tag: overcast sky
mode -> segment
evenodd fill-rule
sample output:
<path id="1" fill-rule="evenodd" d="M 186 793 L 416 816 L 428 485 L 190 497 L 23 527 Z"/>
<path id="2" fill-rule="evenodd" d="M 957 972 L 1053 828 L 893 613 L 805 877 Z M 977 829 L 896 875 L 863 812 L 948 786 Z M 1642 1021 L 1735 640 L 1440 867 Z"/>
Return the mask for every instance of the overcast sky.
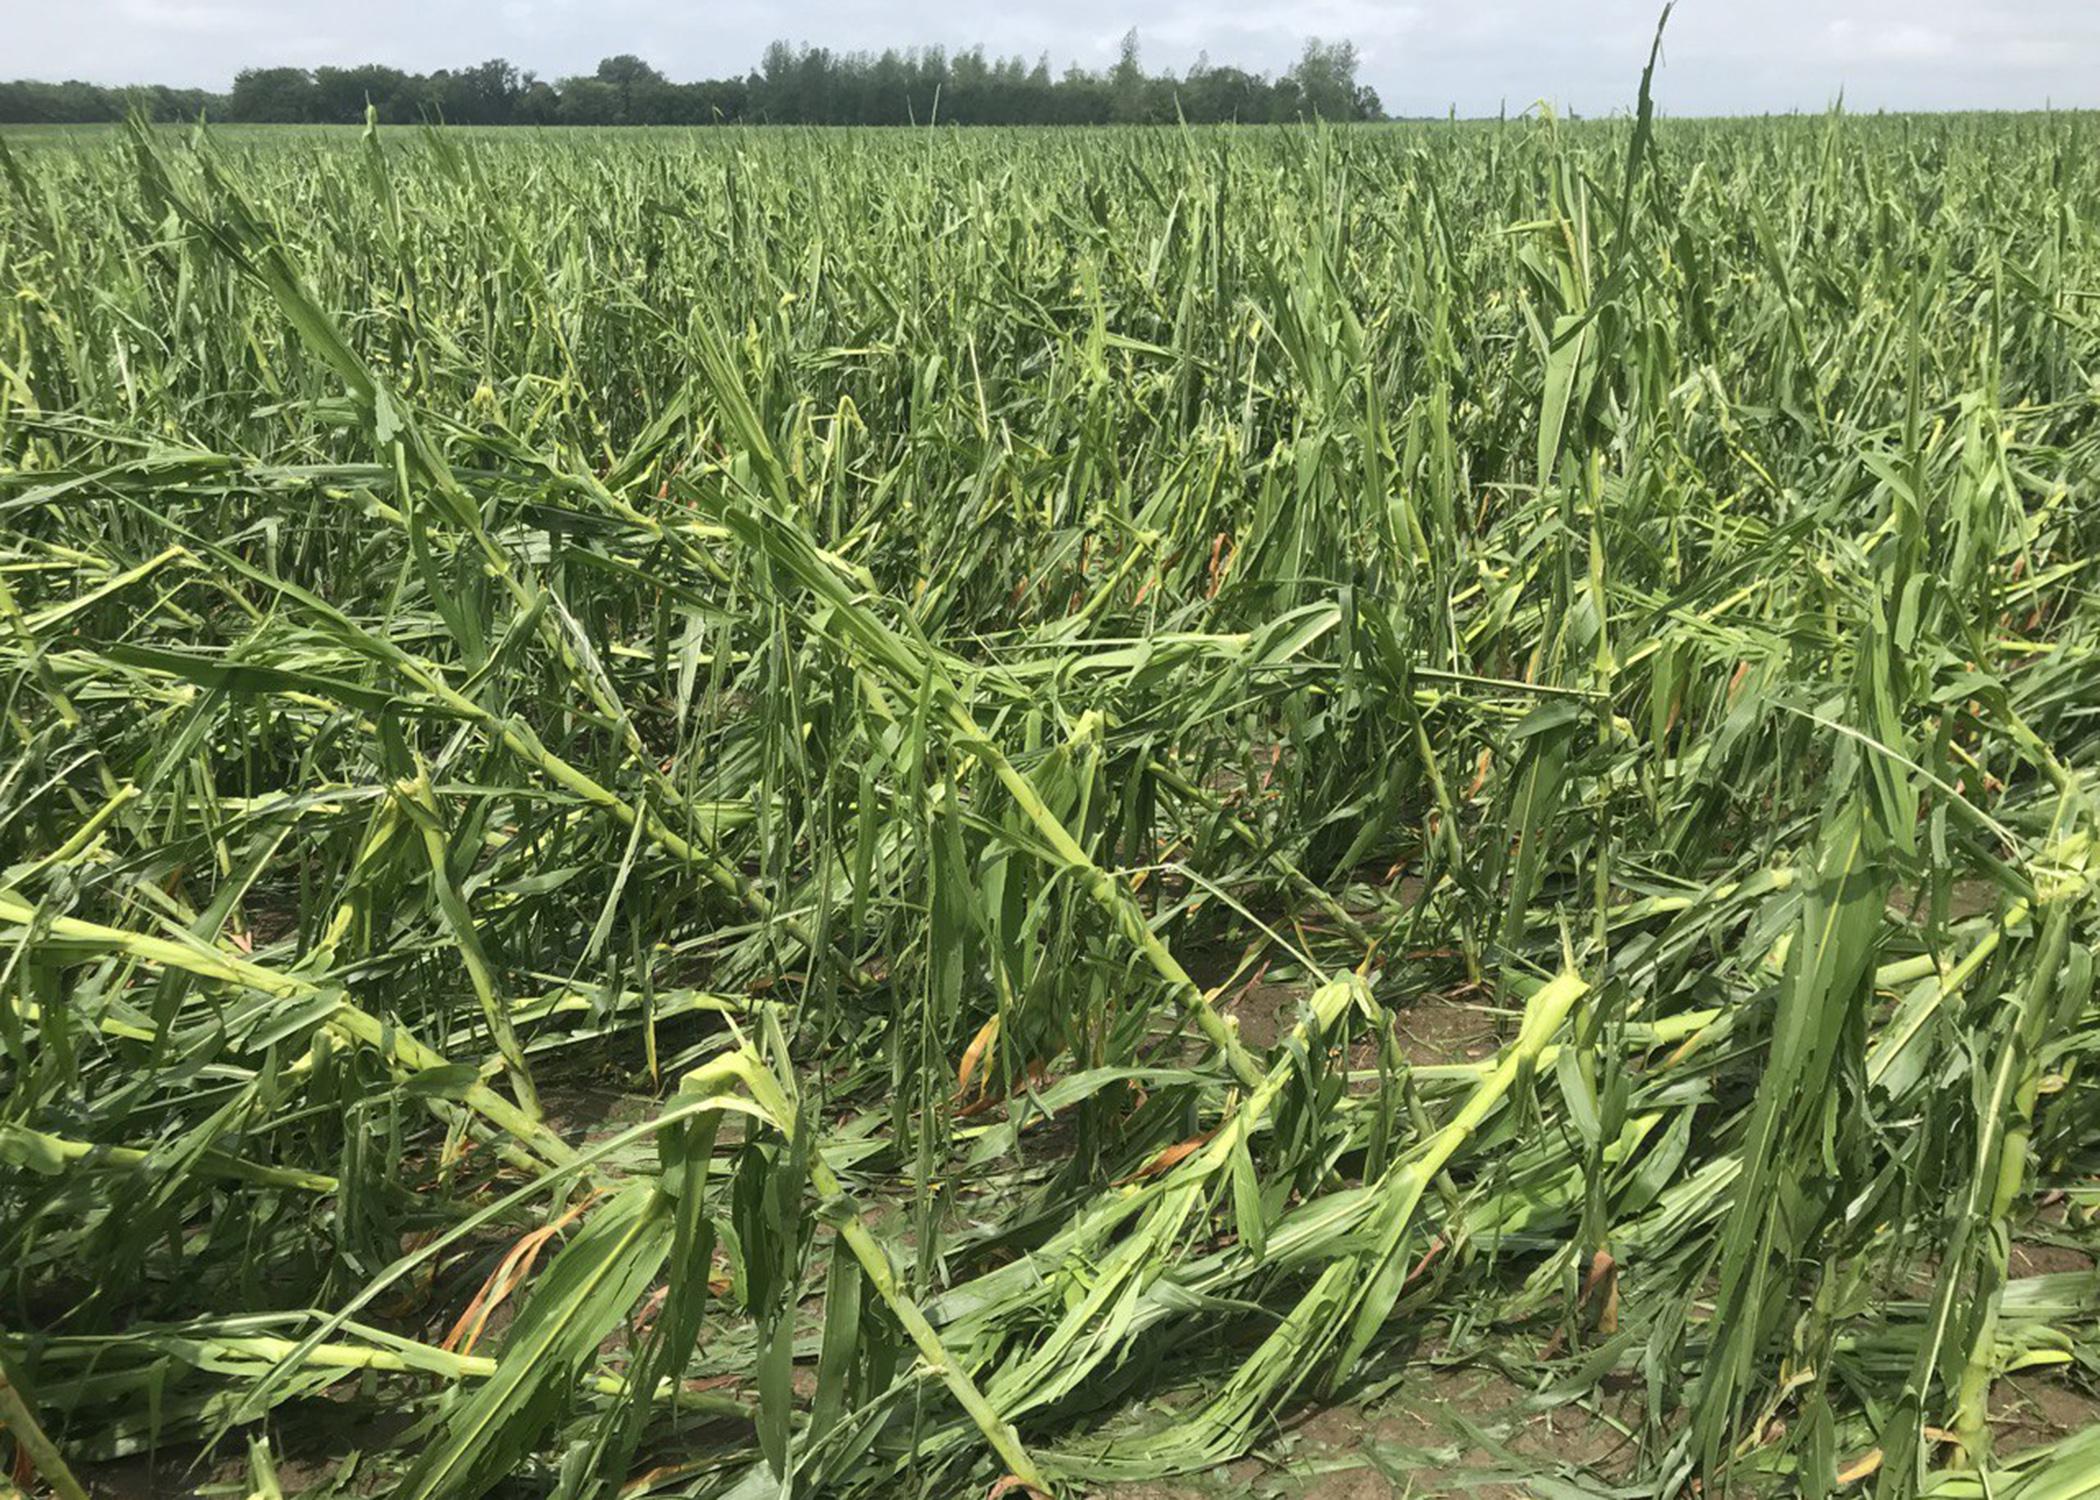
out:
<path id="1" fill-rule="evenodd" d="M 548 77 L 589 70 L 602 55 L 638 52 L 676 80 L 745 72 L 775 36 L 848 50 L 933 43 L 1078 62 L 1093 68 L 1112 60 L 1121 34 L 1136 25 L 1148 70 L 1183 69 L 1200 54 L 1270 72 L 1289 64 L 1307 34 L 1356 41 L 1363 73 L 1393 113 L 1518 111 L 1541 97 L 1592 114 L 1630 104 L 1659 0 L 1005 0 L 989 6 L 965 0 L 806 0 L 793 8 L 754 0 L 102 0 L 0 0 L 0 75 L 223 87 L 243 65 L 381 62 L 421 71 L 502 56 Z M 1669 28 L 1657 101 L 1675 114 L 1820 110 L 1842 90 L 1851 109 L 2100 106 L 2100 0 L 1683 0 Z"/>

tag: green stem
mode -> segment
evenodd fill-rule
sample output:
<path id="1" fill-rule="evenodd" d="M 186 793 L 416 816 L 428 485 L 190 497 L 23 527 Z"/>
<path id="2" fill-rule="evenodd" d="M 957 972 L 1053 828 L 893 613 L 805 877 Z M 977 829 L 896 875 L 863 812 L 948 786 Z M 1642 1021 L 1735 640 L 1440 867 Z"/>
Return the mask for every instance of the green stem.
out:
<path id="1" fill-rule="evenodd" d="M 42 1429 L 18 1384 L 4 1355 L 0 1353 L 0 1426 L 11 1432 L 35 1469 L 61 1500 L 87 1500 L 87 1493 L 65 1462 L 58 1448 Z"/>

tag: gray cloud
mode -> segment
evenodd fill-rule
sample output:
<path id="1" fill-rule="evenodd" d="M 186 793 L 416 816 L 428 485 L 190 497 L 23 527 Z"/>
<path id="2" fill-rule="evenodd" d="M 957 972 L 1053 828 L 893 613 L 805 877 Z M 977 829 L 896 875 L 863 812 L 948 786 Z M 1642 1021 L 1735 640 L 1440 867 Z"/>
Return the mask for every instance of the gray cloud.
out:
<path id="1" fill-rule="evenodd" d="M 1014 0 L 988 7 L 957 0 L 808 0 L 784 20 L 781 6 L 750 0 L 358 0 L 0 0 L 0 74 L 222 86 L 243 65 L 380 62 L 426 71 L 502 55 L 547 77 L 588 70 L 601 55 L 637 51 L 676 79 L 744 72 L 776 36 L 848 50 L 935 43 L 1101 66 L 1135 23 L 1149 68 L 1184 68 L 1199 55 L 1273 71 L 1289 64 L 1306 35 L 1353 38 L 1361 51 L 1364 75 L 1395 113 L 1518 111 L 1541 98 L 1591 114 L 1628 105 L 1658 8 L 1655 0 L 1292 0 Z M 2100 106 L 2100 5 L 2091 0 L 1972 3 L 1968 0 L 1686 0 L 1671 23 L 1657 93 L 1664 109 L 1681 114 L 1822 109 L 1842 91 L 1853 109 Z"/>

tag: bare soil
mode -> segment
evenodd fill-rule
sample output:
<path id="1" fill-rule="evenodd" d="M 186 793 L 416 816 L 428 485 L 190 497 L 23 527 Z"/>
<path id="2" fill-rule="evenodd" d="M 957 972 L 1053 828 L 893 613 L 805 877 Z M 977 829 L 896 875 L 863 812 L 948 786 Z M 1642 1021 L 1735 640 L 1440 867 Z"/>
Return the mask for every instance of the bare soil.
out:
<path id="1" fill-rule="evenodd" d="M 1573 1469 L 1607 1481 L 1625 1477 L 1636 1458 L 1636 1442 L 1623 1429 L 1638 1425 L 1638 1399 L 1631 1390 L 1609 1391 L 1595 1410 L 1570 1403 L 1542 1411 L 1517 1384 L 1489 1369 L 1423 1367 L 1386 1398 L 1367 1404 L 1345 1403 L 1309 1410 L 1252 1458 L 1216 1472 L 1169 1482 L 1114 1486 L 1100 1492 L 1104 1500 L 1214 1500 L 1229 1495 L 1261 1500 L 1387 1500 L 1391 1497 L 1467 1496 L 1471 1500 L 1517 1500 L 1531 1493 L 1522 1479 L 1526 1470 Z"/>

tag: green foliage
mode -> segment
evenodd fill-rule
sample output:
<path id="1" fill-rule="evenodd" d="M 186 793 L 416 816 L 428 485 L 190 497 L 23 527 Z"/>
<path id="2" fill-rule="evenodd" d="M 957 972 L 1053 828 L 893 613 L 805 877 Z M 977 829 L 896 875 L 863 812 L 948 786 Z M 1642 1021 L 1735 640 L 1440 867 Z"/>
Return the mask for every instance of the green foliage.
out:
<path id="1" fill-rule="evenodd" d="M 331 1414 L 398 1414 L 343 1482 L 415 1494 L 943 1495 L 1153 1479 L 1244 1456 L 1309 1403 L 1413 1388 L 1426 1366 L 1506 1357 L 1543 1405 L 1639 1389 L 1621 1474 L 1537 1459 L 1540 1492 L 2089 1494 L 2094 1439 L 1995 1453 L 1990 1398 L 2009 1370 L 2100 1377 L 2095 1273 L 2030 1274 L 2021 1247 L 2093 1251 L 2100 1151 L 2093 960 L 2100 552 L 2100 162 L 2087 116 L 1661 122 L 1452 127 L 505 136 L 438 131 L 38 134 L 0 152 L 0 1416 L 54 1490 L 108 1457 L 215 1438 L 269 1494 Z M 1479 1054 L 1412 1040 L 1457 1013 L 1492 1037 Z M 631 58 L 591 81 L 609 96 L 662 86 Z"/>
<path id="2" fill-rule="evenodd" d="M 592 74 L 544 81 L 498 57 L 471 67 L 414 74 L 383 65 L 247 68 L 238 73 L 226 95 L 161 87 L 120 89 L 75 82 L 0 81 L 0 124 L 118 122 L 136 110 L 157 121 L 196 120 L 201 114 L 241 123 L 355 124 L 371 109 L 386 123 L 442 122 L 458 125 L 630 125 L 815 124 L 819 125 L 1200 123 L 1383 119 L 1376 91 L 1358 83 L 1354 43 L 1308 39 L 1298 64 L 1274 78 L 1201 60 L 1183 76 L 1145 73 L 1133 30 L 1114 69 L 1096 74 L 1074 64 L 1053 79 L 1047 59 L 989 58 L 980 46 L 950 54 L 939 46 L 866 53 L 774 42 L 749 73 L 677 84 L 632 53 L 602 59 Z"/>

